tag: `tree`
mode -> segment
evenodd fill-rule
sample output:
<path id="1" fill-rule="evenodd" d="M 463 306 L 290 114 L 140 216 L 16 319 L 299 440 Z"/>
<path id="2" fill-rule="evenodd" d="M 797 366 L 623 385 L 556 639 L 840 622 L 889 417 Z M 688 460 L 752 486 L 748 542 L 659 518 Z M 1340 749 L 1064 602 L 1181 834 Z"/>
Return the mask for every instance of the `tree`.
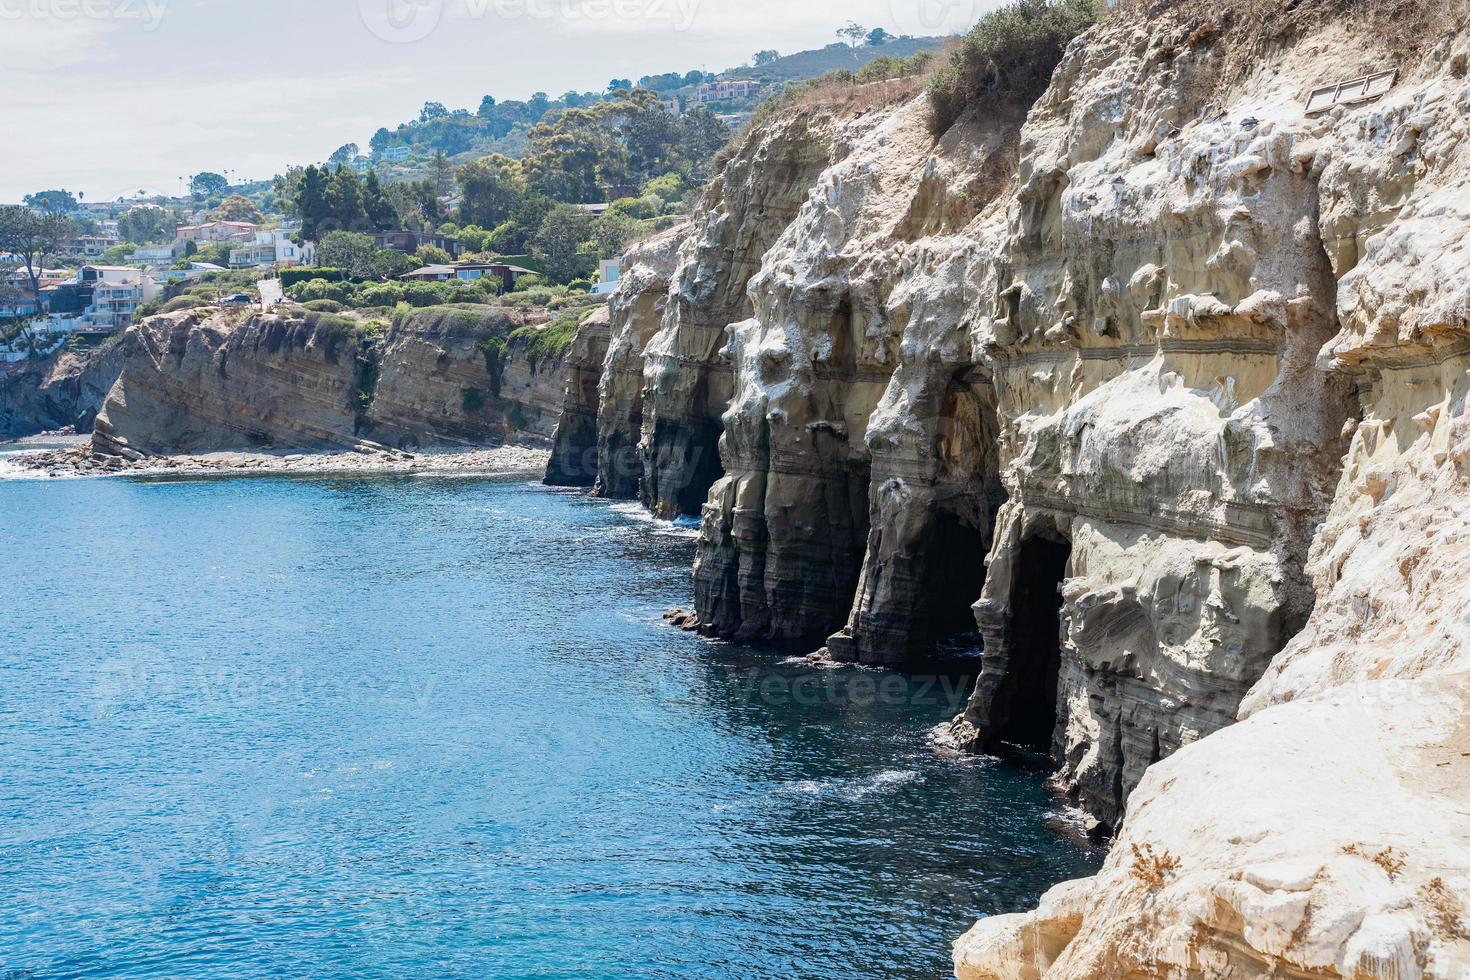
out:
<path id="1" fill-rule="evenodd" d="M 329 158 L 328 163 L 335 166 L 342 166 L 351 162 L 353 158 L 359 155 L 359 148 L 358 144 L 351 142 L 340 146 Z"/>
<path id="2" fill-rule="evenodd" d="M 431 165 L 436 192 L 440 196 L 448 195 L 453 189 L 453 170 L 446 153 L 442 149 L 435 152 Z"/>
<path id="3" fill-rule="evenodd" d="M 634 219 L 621 212 L 609 211 L 594 221 L 592 235 L 600 257 L 605 259 L 620 256 L 628 243 L 636 234 L 638 225 Z"/>
<path id="4" fill-rule="evenodd" d="M 632 90 L 634 86 L 632 80 L 624 78 L 620 79 L 615 78 L 609 82 L 606 90 L 607 94 L 611 95 L 621 91 L 625 91 Z"/>
<path id="5" fill-rule="evenodd" d="M 501 154 L 492 154 L 460 167 L 455 175 L 461 192 L 460 219 L 461 224 L 492 228 L 507 218 L 517 199 L 525 193 L 525 183 L 520 162 Z"/>
<path id="6" fill-rule="evenodd" d="M 326 222 L 330 230 L 365 231 L 369 224 L 363 204 L 360 184 L 355 173 L 339 166 L 332 174 L 327 184 L 325 196 L 327 213 Z"/>
<path id="7" fill-rule="evenodd" d="M 780 58 L 779 52 L 773 49 L 768 49 L 757 52 L 754 56 L 752 62 L 753 66 L 760 67 L 771 64 Z"/>
<path id="8" fill-rule="evenodd" d="M 125 241 L 142 244 L 151 244 L 173 240 L 178 221 L 172 213 L 157 205 L 135 205 L 118 218 L 118 236 Z"/>
<path id="9" fill-rule="evenodd" d="M 425 244 L 420 246 L 415 255 L 416 260 L 422 265 L 426 266 L 433 265 L 448 265 L 454 260 L 448 251 L 432 244 Z"/>
<path id="10" fill-rule="evenodd" d="M 592 218 L 590 214 L 569 204 L 558 204 L 548 212 L 534 238 L 534 252 L 548 275 L 554 282 L 565 283 L 576 277 L 581 270 L 580 251 L 592 232 Z"/>
<path id="11" fill-rule="evenodd" d="M 326 196 L 329 177 L 327 173 L 313 165 L 305 168 L 297 188 L 295 200 L 302 224 L 302 238 L 307 241 L 319 241 L 323 232 L 323 227 L 330 219 Z"/>
<path id="12" fill-rule="evenodd" d="M 376 231 L 396 230 L 402 226 L 402 220 L 393 201 L 385 191 L 376 173 L 370 171 L 363 182 L 361 195 L 365 216 Z"/>
<path id="13" fill-rule="evenodd" d="M 391 144 L 393 138 L 391 133 L 385 128 L 379 128 L 371 138 L 369 146 L 371 152 L 375 155 L 382 155 Z"/>
<path id="14" fill-rule="evenodd" d="M 334 231 L 325 235 L 319 243 L 317 253 L 318 264 L 323 267 L 341 269 L 349 278 L 358 279 L 377 278 L 380 266 L 378 256 L 379 251 L 373 238 L 364 234 L 342 231 Z"/>
<path id="15" fill-rule="evenodd" d="M 40 274 L 44 268 L 46 257 L 56 252 L 61 242 L 73 234 L 72 223 L 62 214 L 40 214 L 23 205 L 0 206 L 0 250 L 8 251 L 18 258 L 24 267 L 38 311 L 44 313 L 40 282 Z M 28 328 L 22 326 L 22 331 L 28 334 Z"/>
<path id="16" fill-rule="evenodd" d="M 847 25 L 839 29 L 836 33 L 838 37 L 844 41 L 851 47 L 856 48 L 864 41 L 868 33 L 866 28 L 854 21 L 849 21 Z"/>
<path id="17" fill-rule="evenodd" d="M 258 224 L 263 222 L 264 218 L 259 208 L 248 198 L 242 195 L 236 194 L 227 197 L 212 213 L 214 220 L 249 222 Z"/>
<path id="18" fill-rule="evenodd" d="M 477 113 L 481 118 L 488 118 L 492 115 L 497 103 L 496 99 L 490 95 L 485 95 L 482 100 Z"/>
<path id="19" fill-rule="evenodd" d="M 49 214 L 67 214 L 79 210 L 79 199 L 66 190 L 47 190 L 28 195 L 24 199 L 24 204 L 32 209 Z"/>
<path id="20" fill-rule="evenodd" d="M 384 188 L 385 194 L 399 216 L 399 223 L 402 228 L 415 231 L 423 231 L 437 226 L 442 217 L 442 209 L 432 180 L 427 179 L 419 181 L 403 181 L 391 183 Z"/>
<path id="21" fill-rule="evenodd" d="M 711 159 L 729 142 L 731 134 L 729 129 L 707 106 L 699 106 L 682 116 L 679 121 L 679 143 L 680 155 L 689 165 L 692 178 L 697 184 L 709 176 Z"/>
<path id="22" fill-rule="evenodd" d="M 425 103 L 421 111 L 419 118 L 419 123 L 426 123 L 438 119 L 449 117 L 449 111 L 442 103 L 430 101 Z"/>
<path id="23" fill-rule="evenodd" d="M 866 38 L 866 42 L 869 46 L 876 47 L 882 46 L 893 38 L 887 31 L 880 27 L 869 32 Z"/>
<path id="24" fill-rule="evenodd" d="M 225 193 L 229 186 L 227 179 L 218 173 L 210 172 L 203 172 L 194 176 L 190 184 L 191 193 L 198 200 L 204 200 Z"/>

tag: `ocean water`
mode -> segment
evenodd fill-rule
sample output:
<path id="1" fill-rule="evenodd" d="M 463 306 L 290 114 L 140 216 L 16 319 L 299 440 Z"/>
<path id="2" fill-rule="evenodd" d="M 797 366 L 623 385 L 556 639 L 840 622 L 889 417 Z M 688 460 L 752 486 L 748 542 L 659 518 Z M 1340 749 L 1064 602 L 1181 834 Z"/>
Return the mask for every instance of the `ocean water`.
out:
<path id="1" fill-rule="evenodd" d="M 770 978 L 945 977 L 949 945 L 977 916 L 1022 909 L 1055 881 L 1091 872 L 1100 858 L 1062 835 L 1040 776 L 989 760 L 942 759 L 925 748 L 924 732 L 959 710 L 968 691 L 963 677 L 904 677 L 860 669 L 810 670 L 775 653 L 712 643 L 664 627 L 659 614 L 690 601 L 691 530 L 647 521 L 634 509 L 510 480 L 403 478 L 0 481 L 0 977 Z"/>

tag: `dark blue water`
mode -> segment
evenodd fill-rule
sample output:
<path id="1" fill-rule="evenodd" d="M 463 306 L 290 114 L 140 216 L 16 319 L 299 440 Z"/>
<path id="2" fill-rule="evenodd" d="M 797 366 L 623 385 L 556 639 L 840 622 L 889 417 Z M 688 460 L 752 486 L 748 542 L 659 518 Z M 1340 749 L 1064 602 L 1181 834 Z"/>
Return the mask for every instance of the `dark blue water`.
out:
<path id="1" fill-rule="evenodd" d="M 979 915 L 1022 908 L 1053 882 L 1089 872 L 1097 860 L 1046 828 L 1052 805 L 1037 776 L 993 763 L 936 758 L 923 746 L 924 731 L 958 710 L 967 691 L 937 681 L 855 670 L 809 672 L 774 655 L 704 642 L 661 625 L 661 612 L 688 603 L 691 536 L 602 503 L 502 479 L 233 480 L 0 482 L 0 977 L 940 977 L 948 972 L 948 944 Z"/>

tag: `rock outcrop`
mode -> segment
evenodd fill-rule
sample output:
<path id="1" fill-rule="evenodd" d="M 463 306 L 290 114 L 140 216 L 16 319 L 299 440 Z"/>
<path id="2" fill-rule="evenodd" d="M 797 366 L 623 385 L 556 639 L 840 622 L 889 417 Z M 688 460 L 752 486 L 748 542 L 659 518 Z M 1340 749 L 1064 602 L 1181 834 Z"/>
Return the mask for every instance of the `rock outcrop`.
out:
<path id="1" fill-rule="evenodd" d="M 1354 387 L 1343 466 L 1335 489 L 1309 491 L 1323 513 L 1304 566 L 1306 597 L 1282 607 L 1310 613 L 1241 703 L 1241 723 L 1204 738 L 1150 769 L 1130 798 L 1121 835 L 1098 877 L 1053 888 L 1035 912 L 983 921 L 955 947 L 959 977 L 1243 976 L 1458 977 L 1470 969 L 1470 853 L 1466 853 L 1470 752 L 1464 721 L 1470 708 L 1470 527 L 1463 516 L 1470 501 L 1467 383 L 1470 371 L 1470 290 L 1463 275 L 1470 219 L 1470 157 L 1464 113 L 1470 102 L 1470 41 L 1445 7 L 1401 10 L 1413 26 L 1374 24 L 1370 11 L 1279 44 L 1268 67 L 1247 76 L 1212 110 L 1180 123 L 1182 142 L 1204 134 L 1193 159 L 1229 157 L 1223 165 L 1260 182 L 1284 166 L 1299 171 L 1304 192 L 1279 225 L 1318 230 L 1334 337 L 1320 347 L 1313 375 Z M 1380 100 L 1308 117 L 1301 93 L 1318 85 L 1383 67 L 1397 64 L 1396 86 Z M 1220 153 L 1218 125 L 1245 113 L 1270 140 L 1257 153 Z M 1426 37 L 1415 56 L 1391 60 L 1382 40 L 1408 29 Z M 1290 241 L 1281 241 L 1257 259 L 1279 268 L 1301 257 Z M 1103 48 L 1121 32 L 1097 30 L 1086 45 Z M 1072 636 L 1089 614 L 1083 607 L 1067 626 Z M 1328 439 L 1319 456 L 1334 457 L 1342 443 Z M 1238 207 L 1253 213 L 1262 206 L 1254 194 Z M 1277 474 L 1270 486 L 1290 486 L 1292 473 Z"/>
<path id="2" fill-rule="evenodd" d="M 552 455 L 545 477 L 546 485 L 562 487 L 592 487 L 598 476 L 598 434 L 600 390 L 611 334 L 611 315 L 608 306 L 597 310 L 580 324 L 575 338 L 564 360 L 565 382 L 560 413 L 553 437 Z"/>
<path id="3" fill-rule="evenodd" d="M 542 440 L 551 438 L 563 403 L 564 376 L 560 360 L 532 364 L 525 353 L 529 341 L 515 331 L 529 321 L 523 313 L 498 308 L 465 306 L 430 311 L 405 317 L 388 330 L 373 352 L 377 378 L 359 429 L 359 435 L 399 449 L 452 445 L 473 446 L 493 445 L 516 439 Z M 533 317 L 530 322 L 544 322 L 544 317 Z"/>
<path id="4" fill-rule="evenodd" d="M 678 260 L 680 247 L 689 235 L 688 225 L 680 225 L 629 249 L 619 287 L 610 301 L 611 333 L 598 393 L 595 493 L 603 498 L 634 499 L 640 497 L 645 473 L 642 450 L 645 394 L 645 355 L 649 342 L 662 324 L 668 304 L 669 285 Z"/>
<path id="5" fill-rule="evenodd" d="M 527 352 L 533 338 L 515 330 L 527 322 L 522 314 L 491 307 L 453 307 L 421 311 L 390 326 L 369 319 L 300 313 L 284 315 L 202 310 L 156 316 L 131 327 L 119 342 L 120 374 L 97 420 L 93 446 L 101 453 L 128 457 L 260 448 L 321 450 L 351 448 L 406 449 L 498 445 L 509 440 L 549 440 L 561 407 L 564 382 L 559 358 L 531 365 Z"/>
<path id="6" fill-rule="evenodd" d="M 782 116 L 742 143 L 710 187 L 682 247 L 660 323 L 646 347 L 640 449 L 644 459 L 640 498 L 655 513 L 664 517 L 699 514 L 712 484 L 722 475 L 719 444 L 734 385 L 725 329 L 753 312 L 746 286 L 761 266 L 763 256 L 790 223 L 822 172 L 833 162 L 836 113 L 820 110 Z"/>
<path id="7" fill-rule="evenodd" d="M 83 433 L 89 432 L 98 413 L 121 368 L 118 343 L 110 340 L 96 348 L 80 353 L 64 350 L 38 362 L 28 361 L 0 364 L 0 439 L 18 438 L 69 427 Z"/>

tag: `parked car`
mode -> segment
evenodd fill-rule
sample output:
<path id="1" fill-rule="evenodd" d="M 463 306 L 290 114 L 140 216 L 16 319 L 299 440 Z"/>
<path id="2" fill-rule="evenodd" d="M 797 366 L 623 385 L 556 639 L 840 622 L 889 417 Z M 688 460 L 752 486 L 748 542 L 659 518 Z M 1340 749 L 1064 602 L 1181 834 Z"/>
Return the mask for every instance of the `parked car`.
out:
<path id="1" fill-rule="evenodd" d="M 247 294 L 237 294 L 224 298 L 221 302 L 226 305 L 249 305 L 255 302 L 253 298 Z"/>

